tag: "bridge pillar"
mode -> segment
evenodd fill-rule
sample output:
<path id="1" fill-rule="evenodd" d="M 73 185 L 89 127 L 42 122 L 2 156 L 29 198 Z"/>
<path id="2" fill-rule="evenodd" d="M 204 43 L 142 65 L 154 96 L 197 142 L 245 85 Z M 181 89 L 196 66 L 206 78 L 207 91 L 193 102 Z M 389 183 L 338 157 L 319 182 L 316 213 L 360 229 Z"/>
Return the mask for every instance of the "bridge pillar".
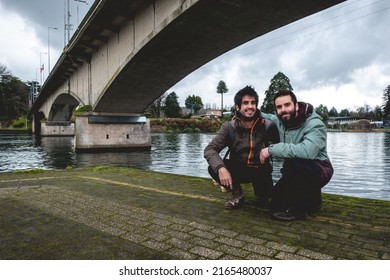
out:
<path id="1" fill-rule="evenodd" d="M 76 151 L 100 151 L 123 150 L 142 150 L 151 148 L 151 141 L 149 120 L 144 116 L 116 116 L 94 115 L 88 114 L 90 115 L 76 115 L 75 138 L 75 145 Z"/>
<path id="2" fill-rule="evenodd" d="M 43 136 L 74 136 L 75 134 L 75 128 L 74 123 L 72 123 L 68 121 L 47 121 L 45 122 L 41 122 L 40 125 L 40 135 Z"/>

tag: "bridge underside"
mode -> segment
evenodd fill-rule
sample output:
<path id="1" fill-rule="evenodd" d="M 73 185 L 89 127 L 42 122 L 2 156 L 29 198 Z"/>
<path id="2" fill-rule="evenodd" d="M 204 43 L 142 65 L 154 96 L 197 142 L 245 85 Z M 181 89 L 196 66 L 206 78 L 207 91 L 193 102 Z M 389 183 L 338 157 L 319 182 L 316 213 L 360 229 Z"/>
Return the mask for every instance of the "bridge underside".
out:
<path id="1" fill-rule="evenodd" d="M 199 1 L 190 8 L 191 12 L 185 12 L 165 27 L 139 51 L 132 58 L 118 73 L 106 87 L 100 98 L 93 108 L 95 112 L 129 113 L 137 113 L 142 114 L 146 107 L 186 76 L 208 62 L 226 52 L 250 40 L 274 30 L 280 27 L 341 2 L 340 0 L 308 1 L 297 1 L 285 0 L 269 1 L 251 0 L 247 1 L 237 0 L 209 0 L 205 1 Z"/>
<path id="2" fill-rule="evenodd" d="M 68 94 L 61 94 L 55 101 L 52 106 L 48 117 L 48 121 L 70 121 L 74 110 L 79 104 L 79 103 L 75 98 Z"/>

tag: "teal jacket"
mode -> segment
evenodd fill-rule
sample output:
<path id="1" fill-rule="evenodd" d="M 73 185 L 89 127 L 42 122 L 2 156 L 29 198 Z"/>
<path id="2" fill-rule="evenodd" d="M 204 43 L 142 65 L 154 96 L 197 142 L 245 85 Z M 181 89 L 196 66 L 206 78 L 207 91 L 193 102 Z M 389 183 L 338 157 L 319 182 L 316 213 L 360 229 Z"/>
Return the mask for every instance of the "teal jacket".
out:
<path id="1" fill-rule="evenodd" d="M 280 143 L 269 145 L 269 151 L 270 155 L 273 156 L 286 159 L 291 158 L 297 158 L 314 160 L 325 161 L 329 160 L 327 152 L 327 132 L 326 127 L 321 118 L 313 109 L 313 106 L 307 103 L 299 102 L 299 107 L 297 121 L 292 127 L 286 128 L 280 119 L 275 115 L 262 113 L 263 118 L 269 119 L 275 123 L 278 129 L 280 137 Z"/>

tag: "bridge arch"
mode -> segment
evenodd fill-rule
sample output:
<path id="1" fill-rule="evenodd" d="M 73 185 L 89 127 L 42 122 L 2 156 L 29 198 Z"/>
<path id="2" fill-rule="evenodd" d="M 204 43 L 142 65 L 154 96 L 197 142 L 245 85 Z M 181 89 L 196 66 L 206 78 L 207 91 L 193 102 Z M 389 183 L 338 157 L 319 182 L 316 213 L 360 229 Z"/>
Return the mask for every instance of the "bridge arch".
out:
<path id="1" fill-rule="evenodd" d="M 83 102 L 78 98 L 76 94 L 73 94 L 63 93 L 59 95 L 58 95 L 56 99 L 54 101 L 51 107 L 47 120 L 50 121 L 70 121 L 73 114 L 74 109 L 81 104 L 83 104 Z"/>

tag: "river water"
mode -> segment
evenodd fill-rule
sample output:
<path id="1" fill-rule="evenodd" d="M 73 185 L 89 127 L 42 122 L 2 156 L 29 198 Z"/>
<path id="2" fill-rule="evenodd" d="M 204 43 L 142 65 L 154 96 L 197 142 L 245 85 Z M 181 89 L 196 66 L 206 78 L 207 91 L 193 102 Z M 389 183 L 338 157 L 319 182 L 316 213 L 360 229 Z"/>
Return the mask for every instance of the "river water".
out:
<path id="1" fill-rule="evenodd" d="M 215 134 L 152 134 L 152 147 L 150 151 L 103 153 L 76 153 L 74 149 L 74 137 L 47 137 L 37 138 L 32 135 L 0 135 L 0 172 L 40 168 L 45 169 L 63 169 L 69 166 L 74 168 L 106 165 L 138 168 L 169 173 L 195 176 L 209 178 L 207 171 L 207 164 L 203 157 L 203 150 Z M 328 151 L 335 170 L 335 173 L 331 181 L 323 190 L 323 192 L 368 198 L 390 200 L 390 133 L 385 132 L 371 133 L 350 133 L 328 132 Z M 274 180 L 280 179 L 280 172 L 281 160 L 274 160 Z"/>

